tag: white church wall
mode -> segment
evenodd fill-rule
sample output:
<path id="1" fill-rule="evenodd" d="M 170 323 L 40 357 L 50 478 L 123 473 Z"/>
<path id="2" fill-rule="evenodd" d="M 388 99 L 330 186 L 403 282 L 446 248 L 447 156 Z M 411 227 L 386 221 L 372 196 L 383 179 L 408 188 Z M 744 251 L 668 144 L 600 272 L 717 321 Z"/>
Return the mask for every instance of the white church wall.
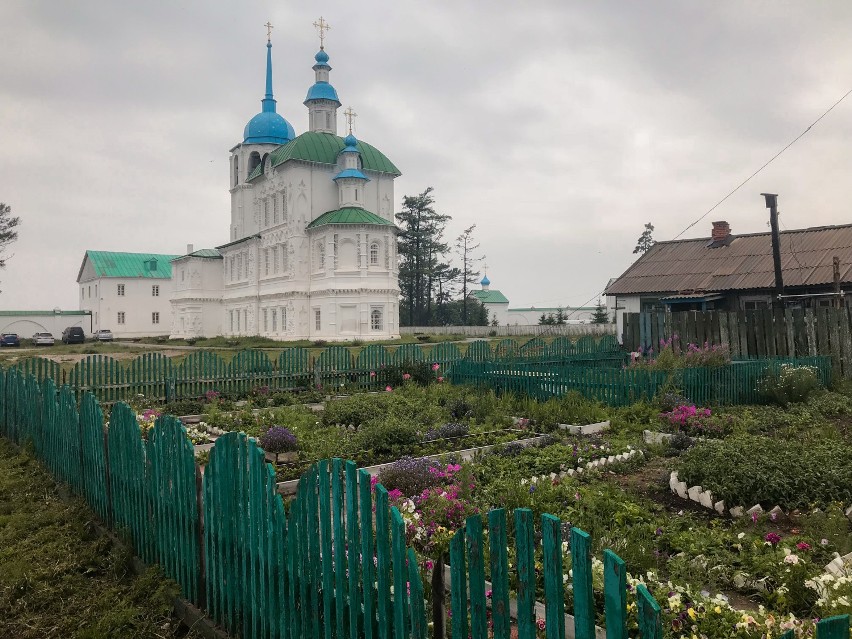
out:
<path id="1" fill-rule="evenodd" d="M 31 338 L 35 332 L 47 332 L 52 334 L 57 342 L 60 340 L 62 333 L 66 327 L 81 326 L 88 337 L 93 332 L 92 325 L 93 315 L 87 311 L 62 311 L 57 309 L 52 311 L 0 311 L 0 333 L 16 333 L 20 339 Z"/>

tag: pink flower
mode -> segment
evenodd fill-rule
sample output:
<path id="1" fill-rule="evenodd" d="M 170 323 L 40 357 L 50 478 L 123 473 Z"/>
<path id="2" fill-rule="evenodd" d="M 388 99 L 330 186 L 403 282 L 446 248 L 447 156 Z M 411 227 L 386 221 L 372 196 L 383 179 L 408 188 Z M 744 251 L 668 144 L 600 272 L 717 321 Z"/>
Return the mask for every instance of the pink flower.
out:
<path id="1" fill-rule="evenodd" d="M 405 381 L 409 380 L 411 379 L 411 375 L 407 373 L 405 373 L 402 375 L 402 379 Z"/>
<path id="2" fill-rule="evenodd" d="M 806 551 L 811 549 L 811 545 L 803 541 L 796 544 L 796 548 L 801 551 Z"/>
<path id="3" fill-rule="evenodd" d="M 539 630 L 545 630 L 545 620 L 543 619 L 537 619 L 536 621 L 536 625 Z"/>
<path id="4" fill-rule="evenodd" d="M 778 533 L 770 532 L 765 535 L 765 541 L 770 543 L 772 546 L 776 546 L 781 540 L 781 537 Z"/>
<path id="5" fill-rule="evenodd" d="M 391 386 L 389 384 L 385 389 L 386 392 L 391 392 L 393 390 Z"/>
<path id="6" fill-rule="evenodd" d="M 485 595 L 487 599 L 491 599 L 493 594 L 493 591 L 491 590 L 486 590 Z"/>
<path id="7" fill-rule="evenodd" d="M 434 563 L 432 560 L 428 560 L 425 562 L 425 566 L 427 570 L 432 570 L 434 567 Z"/>
<path id="8" fill-rule="evenodd" d="M 442 382 L 444 381 L 444 377 L 440 376 L 437 379 L 438 382 Z"/>
<path id="9" fill-rule="evenodd" d="M 432 370 L 435 371 L 442 367 L 441 366 L 440 364 L 432 364 Z"/>
<path id="10" fill-rule="evenodd" d="M 370 371 L 370 374 L 369 374 L 371 378 L 374 378 L 376 375 L 375 371 Z"/>

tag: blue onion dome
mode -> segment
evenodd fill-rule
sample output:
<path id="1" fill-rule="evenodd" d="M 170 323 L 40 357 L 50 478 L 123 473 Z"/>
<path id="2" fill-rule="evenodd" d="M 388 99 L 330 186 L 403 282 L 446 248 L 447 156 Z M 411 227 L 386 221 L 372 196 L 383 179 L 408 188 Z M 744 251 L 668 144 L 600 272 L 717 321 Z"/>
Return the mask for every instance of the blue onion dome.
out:
<path id="1" fill-rule="evenodd" d="M 343 140 L 346 147 L 343 151 L 348 151 L 350 150 L 357 151 L 357 140 L 353 134 L 349 133 Z"/>
<path id="2" fill-rule="evenodd" d="M 487 276 L 486 274 L 481 281 L 481 285 L 483 286 L 487 286 L 490 285 L 490 281 Z"/>
<path id="3" fill-rule="evenodd" d="M 264 111 L 254 116 L 248 123 L 244 130 L 244 143 L 253 144 L 265 143 L 284 144 L 295 138 L 295 132 L 293 127 L 286 119 L 276 112 Z"/>
<path id="4" fill-rule="evenodd" d="M 329 59 L 329 55 L 322 49 L 315 55 L 315 60 L 317 64 L 323 65 L 327 64 Z"/>

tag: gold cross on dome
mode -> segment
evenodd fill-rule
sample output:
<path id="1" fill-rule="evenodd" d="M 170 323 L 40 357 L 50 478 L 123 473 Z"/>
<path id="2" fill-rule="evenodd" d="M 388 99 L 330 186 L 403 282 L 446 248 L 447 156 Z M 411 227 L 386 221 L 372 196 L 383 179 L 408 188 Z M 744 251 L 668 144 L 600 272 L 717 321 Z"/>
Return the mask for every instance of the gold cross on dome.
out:
<path id="1" fill-rule="evenodd" d="M 274 27 L 269 21 L 264 25 L 267 29 L 267 32 L 268 42 L 271 41 L 271 32 Z"/>
<path id="2" fill-rule="evenodd" d="M 353 128 L 354 119 L 358 114 L 353 110 L 351 106 L 349 106 L 344 113 L 348 123 L 348 129 L 349 134 L 352 134 Z"/>
<path id="3" fill-rule="evenodd" d="M 320 38 L 320 50 L 324 49 L 324 42 L 325 32 L 331 28 L 329 24 L 321 17 L 312 24 L 317 28 Z"/>

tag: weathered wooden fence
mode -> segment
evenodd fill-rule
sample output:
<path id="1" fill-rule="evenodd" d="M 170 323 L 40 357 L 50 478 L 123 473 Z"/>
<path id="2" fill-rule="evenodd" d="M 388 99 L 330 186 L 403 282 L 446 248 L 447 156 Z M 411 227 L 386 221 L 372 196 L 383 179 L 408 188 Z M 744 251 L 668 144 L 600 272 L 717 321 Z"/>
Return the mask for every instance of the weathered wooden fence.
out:
<path id="1" fill-rule="evenodd" d="M 418 558 L 405 542 L 405 521 L 381 484 L 372 487 L 369 473 L 339 459 L 321 461 L 302 476 L 297 496 L 287 509 L 276 487 L 274 471 L 253 439 L 233 432 L 217 440 L 202 480 L 183 426 L 173 417 L 159 418 L 146 440 L 130 407 L 120 402 L 113 406 L 107 429 L 95 396 L 86 394 L 79 413 L 70 388 L 64 386 L 57 395 L 53 380 L 46 380 L 41 390 L 34 376 L 0 369 L 0 435 L 19 443 L 31 440 L 39 457 L 91 505 L 105 524 L 128 533 L 137 553 L 148 563 L 157 562 L 182 587 L 184 595 L 230 632 L 245 639 L 425 639 L 429 635 L 424 594 Z M 594 639 L 599 635 L 592 581 L 591 538 L 577 527 L 570 530 L 572 577 L 568 586 L 563 563 L 563 523 L 551 515 L 542 515 L 539 544 L 530 509 L 514 510 L 515 567 L 509 566 L 507 513 L 499 508 L 486 514 L 489 546 L 486 551 L 482 516 L 471 516 L 452 539 L 450 549 L 451 628 L 453 637 L 535 639 L 543 608 L 546 639 Z M 604 551 L 604 614 L 606 639 L 628 639 L 627 612 L 635 598 L 640 639 L 663 639 L 661 608 L 642 584 L 628 594 L 625 563 L 610 550 Z M 849 616 L 820 620 L 816 639 L 849 639 Z M 573 628 L 566 627 L 565 594 L 570 586 L 573 600 Z M 536 569 L 536 546 L 541 550 L 542 575 Z M 489 622 L 486 570 L 492 591 Z M 510 600 L 510 584 L 515 584 L 514 601 Z M 792 630 L 779 639 L 793 639 Z"/>
<path id="2" fill-rule="evenodd" d="M 586 335 L 573 342 L 568 337 L 558 337 L 549 343 L 539 337 L 523 342 L 503 339 L 495 348 L 486 340 L 472 342 L 464 353 L 453 343 L 442 343 L 427 347 L 416 344 L 406 344 L 391 348 L 381 345 L 367 345 L 355 357 L 349 348 L 338 346 L 324 348 L 315 357 L 305 348 L 286 349 L 277 354 L 253 349 L 237 352 L 229 363 L 215 352 L 200 350 L 192 352 L 178 364 L 160 353 L 145 353 L 126 363 L 102 354 L 91 355 L 77 362 L 66 379 L 79 401 L 86 392 L 92 392 L 102 404 L 131 400 L 139 395 L 163 400 L 197 398 L 212 390 L 227 395 L 240 395 L 261 387 L 276 390 L 323 387 L 353 387 L 361 389 L 381 389 L 386 387 L 388 368 L 420 363 L 439 364 L 439 370 L 452 363 L 469 359 L 477 361 L 500 361 L 507 360 L 568 362 L 585 366 L 610 366 L 623 364 L 624 355 L 614 335 L 606 335 L 599 339 Z M 11 367 L 33 377 L 40 383 L 50 378 L 58 387 L 62 382 L 62 371 L 57 363 L 43 358 L 29 358 Z"/>
<path id="3" fill-rule="evenodd" d="M 667 371 L 638 367 L 616 368 L 596 368 L 523 362 L 504 363 L 460 361 L 452 365 L 446 373 L 451 383 L 466 384 L 490 388 L 500 393 L 519 393 L 541 401 L 575 391 L 587 398 L 613 406 L 625 406 L 643 399 L 650 400 L 662 389 L 678 389 L 683 395 L 699 405 L 722 404 L 730 405 L 756 403 L 760 400 L 758 381 L 770 371 L 777 373 L 783 364 L 815 367 L 822 385 L 830 385 L 832 370 L 830 356 L 737 361 L 725 366 L 686 368 Z"/>
<path id="4" fill-rule="evenodd" d="M 743 311 L 734 312 L 706 311 L 635 313 L 624 313 L 623 346 L 632 351 L 659 350 L 661 341 L 672 340 L 672 346 L 677 350 L 686 349 L 690 343 L 700 345 L 727 345 L 734 359 L 783 357 L 832 356 L 836 374 L 852 378 L 852 307 L 837 309 L 832 308 Z"/>

